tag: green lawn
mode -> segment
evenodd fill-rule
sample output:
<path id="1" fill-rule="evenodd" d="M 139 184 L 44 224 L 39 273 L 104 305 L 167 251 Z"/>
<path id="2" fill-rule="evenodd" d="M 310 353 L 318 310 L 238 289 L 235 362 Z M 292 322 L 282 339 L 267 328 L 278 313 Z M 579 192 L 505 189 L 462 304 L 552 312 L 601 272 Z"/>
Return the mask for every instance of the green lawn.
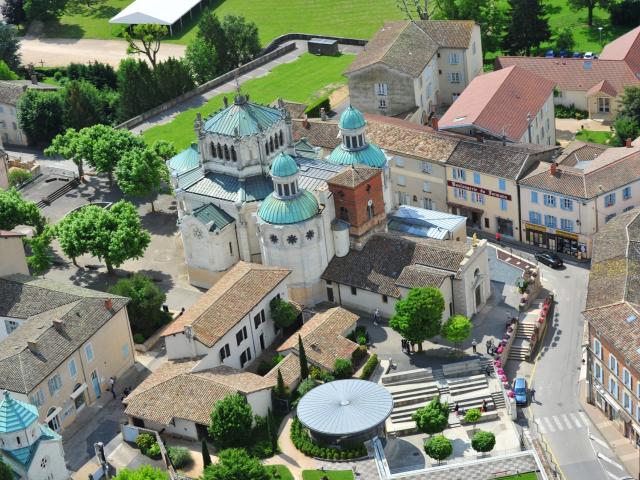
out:
<path id="1" fill-rule="evenodd" d="M 303 102 L 308 102 L 321 95 L 329 92 L 346 82 L 346 77 L 342 76 L 342 71 L 353 61 L 354 55 L 343 55 L 336 57 L 319 57 L 309 54 L 304 54 L 294 62 L 280 65 L 274 68 L 270 73 L 263 77 L 250 80 L 242 84 L 242 92 L 250 94 L 251 101 L 266 104 L 270 103 L 279 97 L 292 101 Z M 201 112 L 204 118 L 222 107 L 224 94 L 219 94 L 209 100 L 207 104 L 182 112 L 172 122 L 151 128 L 142 133 L 146 140 L 152 143 L 157 140 L 162 139 L 173 142 L 178 149 L 185 149 L 195 138 L 193 123 L 197 112 Z M 233 94 L 225 94 L 231 99 Z"/>
<path id="2" fill-rule="evenodd" d="M 609 145 L 611 142 L 612 133 L 605 131 L 600 131 L 580 130 L 576 135 L 576 139 L 581 141 L 601 144 L 605 145 Z"/>
<path id="3" fill-rule="evenodd" d="M 330 480 L 353 480 L 354 478 L 353 474 L 351 470 L 330 471 L 308 470 L 304 470 L 302 473 L 303 480 L 319 480 L 325 476 Z"/>
<path id="4" fill-rule="evenodd" d="M 203 0 L 203 6 L 211 6 L 221 17 L 228 14 L 241 15 L 258 25 L 261 42 L 265 45 L 274 38 L 285 33 L 298 32 L 361 38 L 369 38 L 382 25 L 384 21 L 403 18 L 402 14 L 396 6 L 395 0 L 321 0 L 264 0 L 260 2 L 249 0 Z M 92 0 L 92 7 L 87 7 L 86 0 L 70 0 L 67 12 L 58 20 L 45 23 L 44 33 L 49 37 L 92 38 L 107 39 L 122 36 L 122 27 L 117 25 L 111 26 L 107 21 L 134 0 Z M 169 41 L 186 44 L 195 36 L 199 10 L 197 6 L 193 13 L 193 20 L 185 16 L 183 29 L 176 25 L 175 34 Z"/>
<path id="5" fill-rule="evenodd" d="M 527 473 L 526 473 L 515 475 L 504 477 L 500 477 L 495 480 L 537 480 L 537 476 L 535 472 L 529 472 Z"/>
<path id="6" fill-rule="evenodd" d="M 270 479 L 289 480 L 294 480 L 293 475 L 287 467 L 283 465 L 275 465 L 271 466 L 266 466 Z M 277 472 L 277 476 L 275 475 Z"/>

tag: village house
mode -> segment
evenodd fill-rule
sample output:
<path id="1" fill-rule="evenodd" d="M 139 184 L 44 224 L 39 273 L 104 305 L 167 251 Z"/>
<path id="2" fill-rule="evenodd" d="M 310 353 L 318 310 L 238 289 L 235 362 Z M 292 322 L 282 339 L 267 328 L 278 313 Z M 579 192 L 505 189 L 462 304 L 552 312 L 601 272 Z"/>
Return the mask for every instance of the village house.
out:
<path id="1" fill-rule="evenodd" d="M 389 116 L 398 116 L 425 125 L 437 106 L 451 104 L 474 78 L 482 72 L 483 65 L 480 27 L 472 21 L 428 20 L 388 22 L 377 32 L 344 73 L 349 79 L 350 104 L 366 113 L 376 113 Z"/>

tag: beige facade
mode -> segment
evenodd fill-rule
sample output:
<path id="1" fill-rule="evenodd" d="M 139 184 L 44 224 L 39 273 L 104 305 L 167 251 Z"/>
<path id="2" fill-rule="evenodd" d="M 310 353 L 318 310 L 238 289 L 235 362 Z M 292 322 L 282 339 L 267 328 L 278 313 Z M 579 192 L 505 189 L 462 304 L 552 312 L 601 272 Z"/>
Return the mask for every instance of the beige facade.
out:
<path id="1" fill-rule="evenodd" d="M 10 232 L 4 232 L 0 231 L 0 277 L 16 273 L 28 275 L 29 271 L 26 261 L 23 243 L 23 235 Z"/>
<path id="2" fill-rule="evenodd" d="M 392 155 L 394 159 L 390 162 L 391 168 L 391 179 L 395 196 L 395 205 L 409 205 L 434 210 L 447 211 L 446 206 L 447 193 L 446 180 L 446 169 L 444 165 L 419 158 L 406 155 L 400 155 L 388 150 L 388 154 Z"/>
<path id="3" fill-rule="evenodd" d="M 586 91 L 561 91 L 557 92 L 554 98 L 555 105 L 562 105 L 568 107 L 574 106 L 578 110 L 586 111 L 590 118 L 606 120 L 614 119 L 618 110 L 620 101 L 618 97 L 613 97 L 603 92 L 599 92 L 588 96 Z"/>
<path id="4" fill-rule="evenodd" d="M 8 189 L 9 185 L 8 176 L 8 167 L 7 160 L 5 155 L 0 155 L 0 190 L 4 190 Z"/>
<path id="5" fill-rule="evenodd" d="M 28 145 L 27 137 L 23 130 L 19 126 L 16 106 L 5 103 L 0 103 L 0 137 L 2 140 L 3 144 L 8 144 L 25 146 Z"/>

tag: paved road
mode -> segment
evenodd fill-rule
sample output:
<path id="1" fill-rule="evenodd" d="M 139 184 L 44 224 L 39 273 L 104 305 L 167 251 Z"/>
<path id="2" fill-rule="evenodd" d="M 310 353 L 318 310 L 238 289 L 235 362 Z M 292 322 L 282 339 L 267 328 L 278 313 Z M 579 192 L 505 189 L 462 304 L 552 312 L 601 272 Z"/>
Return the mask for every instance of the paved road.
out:
<path id="1" fill-rule="evenodd" d="M 85 63 L 98 60 L 116 67 L 126 56 L 127 42 L 120 40 L 74 39 L 44 38 L 32 38 L 26 37 L 21 39 L 20 53 L 24 64 L 32 63 L 37 66 L 63 66 L 73 62 L 78 63 Z M 184 56 L 186 46 L 174 44 L 164 42 L 161 47 L 158 54 L 158 60 L 164 60 L 169 57 L 179 58 Z"/>

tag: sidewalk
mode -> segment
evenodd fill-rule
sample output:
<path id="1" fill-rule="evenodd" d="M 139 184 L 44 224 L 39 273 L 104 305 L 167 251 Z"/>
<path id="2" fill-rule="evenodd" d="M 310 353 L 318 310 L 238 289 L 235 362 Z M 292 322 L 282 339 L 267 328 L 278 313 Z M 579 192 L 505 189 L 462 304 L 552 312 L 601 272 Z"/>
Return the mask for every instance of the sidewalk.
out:
<path id="1" fill-rule="evenodd" d="M 625 437 L 604 414 L 599 408 L 586 402 L 586 383 L 583 378 L 580 382 L 580 403 L 584 411 L 589 417 L 623 465 L 633 478 L 639 478 L 640 472 L 640 452 L 631 439 Z"/>

